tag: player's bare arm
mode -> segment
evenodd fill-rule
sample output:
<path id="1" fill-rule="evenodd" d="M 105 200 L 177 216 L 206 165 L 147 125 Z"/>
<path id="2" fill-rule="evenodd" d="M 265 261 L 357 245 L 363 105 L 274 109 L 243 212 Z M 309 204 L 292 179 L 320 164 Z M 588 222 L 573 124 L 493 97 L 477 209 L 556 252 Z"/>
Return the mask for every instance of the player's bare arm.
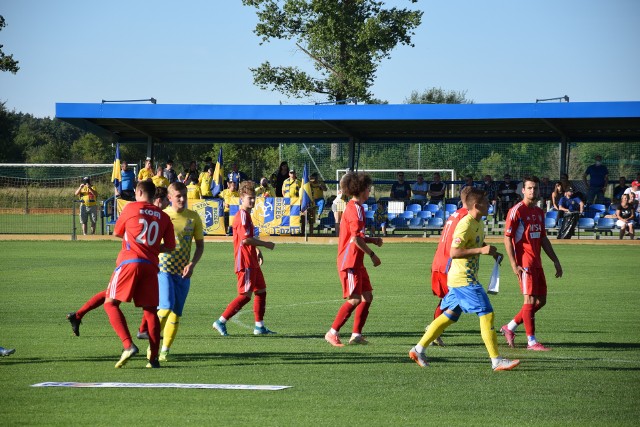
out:
<path id="1" fill-rule="evenodd" d="M 253 237 L 248 237 L 244 239 L 243 238 L 242 244 L 244 245 L 248 245 L 258 247 L 264 247 L 268 249 L 273 250 L 275 246 L 274 242 L 260 240 Z"/>
<path id="2" fill-rule="evenodd" d="M 182 278 L 190 278 L 192 275 L 196 265 L 202 257 L 204 249 L 204 240 L 195 240 L 196 247 L 194 253 L 193 259 L 184 267 L 182 274 Z"/>
<path id="3" fill-rule="evenodd" d="M 383 243 L 383 239 L 379 237 L 367 237 L 363 240 L 365 240 L 365 243 L 369 244 L 370 243 L 375 245 L 379 247 L 381 247 Z"/>
<path id="4" fill-rule="evenodd" d="M 369 255 L 373 263 L 374 267 L 380 266 L 381 262 L 380 258 L 376 255 L 374 251 L 369 248 L 367 244 L 366 239 L 359 236 L 355 236 L 350 239 L 356 246 L 366 254 Z M 382 243 L 382 239 L 380 239 L 380 247 Z"/>
<path id="5" fill-rule="evenodd" d="M 555 277 L 558 278 L 562 277 L 563 273 L 562 267 L 558 258 L 550 242 L 546 236 L 541 240 L 541 245 L 544 251 L 554 264 L 555 270 L 556 270 Z"/>
<path id="6" fill-rule="evenodd" d="M 497 248 L 491 245 L 487 245 L 479 248 L 467 248 L 451 247 L 450 254 L 451 258 L 468 258 L 472 256 L 479 255 L 488 255 L 495 256 L 497 253 Z"/>
<path id="7" fill-rule="evenodd" d="M 508 236 L 504 236 L 504 244 L 507 255 L 512 269 L 514 273 L 519 278 L 523 270 L 522 267 L 518 266 L 516 260 L 514 249 L 511 242 L 511 238 Z"/>

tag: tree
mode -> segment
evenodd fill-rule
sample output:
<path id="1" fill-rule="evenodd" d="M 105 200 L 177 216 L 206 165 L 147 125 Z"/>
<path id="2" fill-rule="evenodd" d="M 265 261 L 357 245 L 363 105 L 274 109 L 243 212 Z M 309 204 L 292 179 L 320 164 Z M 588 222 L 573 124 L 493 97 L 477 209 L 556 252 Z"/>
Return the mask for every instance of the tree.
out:
<path id="1" fill-rule="evenodd" d="M 261 44 L 274 39 L 293 40 L 298 48 L 312 60 L 315 69 L 319 75 L 313 75 L 294 66 L 274 66 L 268 61 L 253 69 L 254 83 L 263 89 L 271 88 L 289 96 L 300 98 L 314 94 L 322 94 L 332 101 L 340 101 L 352 98 L 367 102 L 373 97 L 369 90 L 374 81 L 378 65 L 384 59 L 390 58 L 391 52 L 397 44 L 413 46 L 411 39 L 421 22 L 423 12 L 397 8 L 385 9 L 383 1 L 364 0 L 243 0 L 244 5 L 256 8 L 259 21 L 254 31 L 262 40 Z M 418 0 L 408 0 L 414 3 Z"/>
<path id="2" fill-rule="evenodd" d="M 18 63 L 20 62 L 13 59 L 13 55 L 6 55 L 2 50 L 3 45 L 0 44 L 0 71 L 8 71 L 14 74 L 16 74 L 19 69 Z M 4 17 L 0 14 L 0 32 L 6 25 Z"/>
<path id="3" fill-rule="evenodd" d="M 433 87 L 420 94 L 416 91 L 412 91 L 411 95 L 405 99 L 404 103 L 409 104 L 473 104 L 473 100 L 466 100 L 466 91 L 457 91 L 451 90 L 446 92 L 441 88 L 437 88 Z"/>

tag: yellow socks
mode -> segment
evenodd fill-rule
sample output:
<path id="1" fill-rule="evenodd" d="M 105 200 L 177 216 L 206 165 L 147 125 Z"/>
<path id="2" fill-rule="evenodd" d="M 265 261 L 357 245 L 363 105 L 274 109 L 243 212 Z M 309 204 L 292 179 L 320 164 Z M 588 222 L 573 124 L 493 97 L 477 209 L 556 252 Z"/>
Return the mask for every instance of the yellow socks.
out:
<path id="1" fill-rule="evenodd" d="M 162 349 L 167 348 L 166 349 L 170 348 L 177 334 L 178 329 L 179 325 L 180 316 L 177 316 L 175 313 L 171 312 L 168 317 L 168 322 L 167 320 L 166 325 L 163 330 L 163 338 Z"/>
<path id="2" fill-rule="evenodd" d="M 482 338 L 486 347 L 491 358 L 496 358 L 499 356 L 498 347 L 497 336 L 493 325 L 494 321 L 494 313 L 492 312 L 483 316 L 479 316 L 481 332 Z"/>
<path id="3" fill-rule="evenodd" d="M 443 331 L 449 326 L 456 321 L 452 320 L 444 314 L 442 314 L 435 319 L 429 326 L 427 330 L 420 341 L 419 341 L 418 345 L 422 347 L 426 347 L 433 341 L 442 334 Z"/>

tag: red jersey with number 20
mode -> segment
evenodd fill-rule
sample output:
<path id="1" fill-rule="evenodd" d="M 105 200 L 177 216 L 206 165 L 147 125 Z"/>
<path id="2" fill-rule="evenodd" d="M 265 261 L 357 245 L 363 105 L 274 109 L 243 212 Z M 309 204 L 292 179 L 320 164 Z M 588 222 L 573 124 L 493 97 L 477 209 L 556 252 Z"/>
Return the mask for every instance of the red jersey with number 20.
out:
<path id="1" fill-rule="evenodd" d="M 114 234 L 122 237 L 122 248 L 118 255 L 116 265 L 120 265 L 125 260 L 140 259 L 148 261 L 157 267 L 161 243 L 169 250 L 173 250 L 175 246 L 175 238 L 173 225 L 168 215 L 159 208 L 151 204 L 143 202 L 131 202 L 125 206 L 114 227 Z"/>
<path id="2" fill-rule="evenodd" d="M 541 239 L 546 236 L 546 232 L 544 224 L 545 213 L 536 206 L 529 207 L 521 201 L 512 207 L 507 216 L 505 227 L 505 236 L 510 237 L 512 246 L 513 246 L 517 265 L 525 268 L 530 267 L 535 267 L 542 268 L 540 252 L 541 248 Z"/>
<path id="3" fill-rule="evenodd" d="M 358 248 L 352 238 L 358 236 L 365 239 L 365 214 L 363 206 L 352 199 L 347 203 L 340 223 L 340 227 L 338 251 L 337 263 L 338 271 L 343 271 L 352 268 L 364 268 L 364 252 Z"/>
<path id="4" fill-rule="evenodd" d="M 451 263 L 450 252 L 450 247 L 451 249 L 453 235 L 457 225 L 460 221 L 463 218 L 468 214 L 468 210 L 465 208 L 459 208 L 457 211 L 450 215 L 445 224 L 442 231 L 441 236 L 432 264 L 431 272 L 438 272 L 447 274 Z"/>

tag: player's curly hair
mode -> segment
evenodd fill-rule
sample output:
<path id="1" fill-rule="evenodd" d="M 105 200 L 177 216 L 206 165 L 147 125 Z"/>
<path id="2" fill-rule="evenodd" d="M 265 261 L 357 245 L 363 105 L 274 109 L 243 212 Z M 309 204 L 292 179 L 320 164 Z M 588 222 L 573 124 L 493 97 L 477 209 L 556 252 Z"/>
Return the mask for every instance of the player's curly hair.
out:
<path id="1" fill-rule="evenodd" d="M 245 180 L 240 183 L 238 191 L 239 195 L 241 196 L 245 194 L 255 194 L 255 184 L 253 181 L 249 180 Z"/>
<path id="2" fill-rule="evenodd" d="M 356 196 L 360 194 L 372 185 L 372 181 L 371 177 L 367 174 L 363 172 L 349 172 L 344 175 L 340 181 L 340 187 L 343 193 L 351 197 Z"/>

